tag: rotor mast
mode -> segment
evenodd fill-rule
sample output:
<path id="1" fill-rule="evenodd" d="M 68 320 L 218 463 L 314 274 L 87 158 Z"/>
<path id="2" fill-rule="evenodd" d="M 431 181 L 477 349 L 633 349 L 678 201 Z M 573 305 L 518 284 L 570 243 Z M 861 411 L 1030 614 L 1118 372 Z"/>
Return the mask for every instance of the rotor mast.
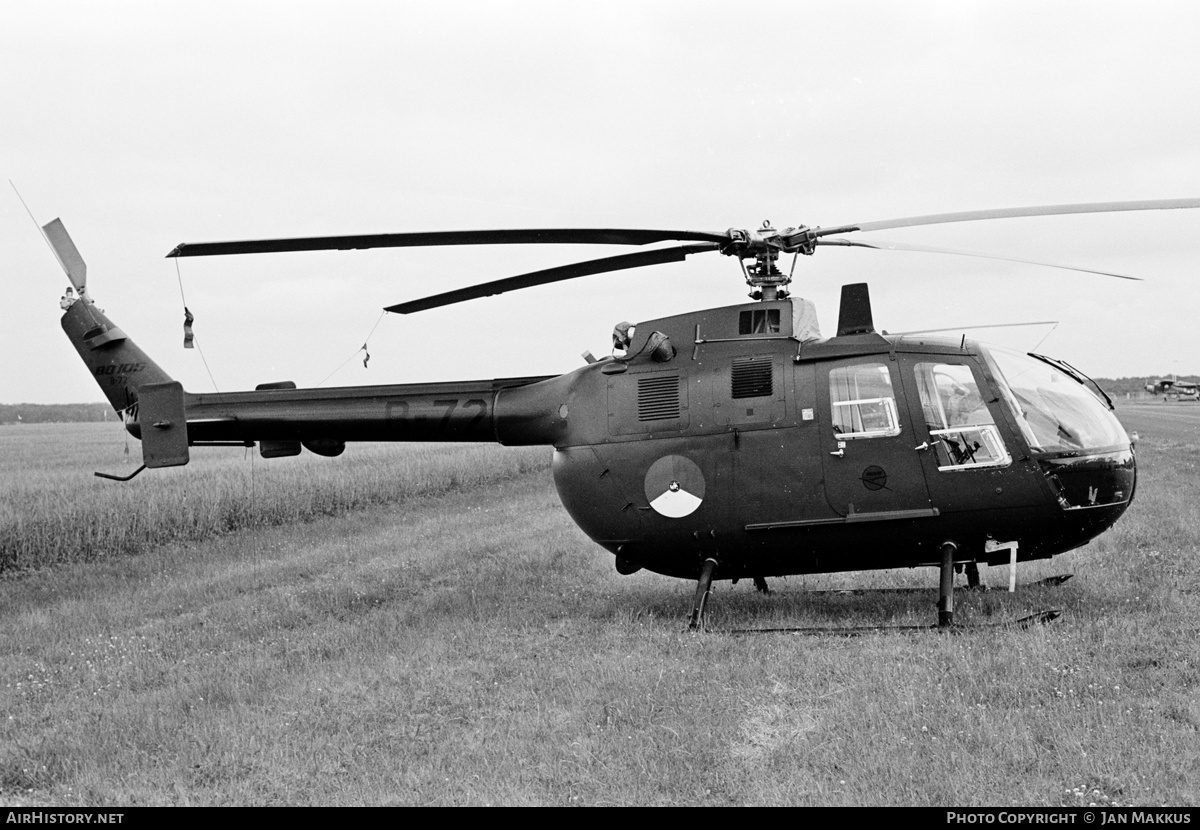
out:
<path id="1" fill-rule="evenodd" d="M 791 273 L 784 274 L 776 264 L 781 253 L 812 255 L 816 244 L 816 235 L 806 226 L 778 231 L 766 219 L 760 228 L 753 232 L 732 228 L 728 232 L 731 241 L 721 253 L 738 257 L 747 283 L 751 287 L 750 298 L 757 300 L 768 301 L 785 299 L 790 295 L 787 287 L 792 279 Z"/>

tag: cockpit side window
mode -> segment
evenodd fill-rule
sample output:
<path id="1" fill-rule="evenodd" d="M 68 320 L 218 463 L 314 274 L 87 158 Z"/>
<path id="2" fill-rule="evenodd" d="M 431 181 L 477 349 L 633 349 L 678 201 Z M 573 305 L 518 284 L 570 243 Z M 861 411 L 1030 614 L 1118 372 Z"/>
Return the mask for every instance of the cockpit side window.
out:
<path id="1" fill-rule="evenodd" d="M 990 424 L 994 421 L 985 403 L 969 366 L 948 364 L 919 363 L 915 369 L 926 424 L 931 429 L 942 429 L 955 426 Z"/>
<path id="2" fill-rule="evenodd" d="M 1011 460 L 969 366 L 961 364 L 917 363 L 915 372 L 925 424 L 938 459 L 938 470 L 947 471 L 973 468 L 1007 466 Z"/>
<path id="3" fill-rule="evenodd" d="M 837 438 L 866 438 L 894 436 L 901 432 L 890 375 L 887 365 L 878 363 L 867 363 L 832 369 L 829 374 L 829 385 L 833 426 Z"/>

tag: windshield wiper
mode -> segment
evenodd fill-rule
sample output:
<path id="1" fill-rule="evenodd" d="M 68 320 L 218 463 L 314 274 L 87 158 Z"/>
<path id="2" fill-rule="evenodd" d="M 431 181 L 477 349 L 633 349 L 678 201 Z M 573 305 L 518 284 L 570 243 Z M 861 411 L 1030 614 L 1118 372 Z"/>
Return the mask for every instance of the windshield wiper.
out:
<path id="1" fill-rule="evenodd" d="M 1047 356 L 1034 353 L 1027 353 L 1032 357 L 1062 371 L 1070 377 L 1103 399 L 1110 411 L 1116 409 L 1111 399 L 1098 383 L 1074 367 L 1064 361 Z"/>

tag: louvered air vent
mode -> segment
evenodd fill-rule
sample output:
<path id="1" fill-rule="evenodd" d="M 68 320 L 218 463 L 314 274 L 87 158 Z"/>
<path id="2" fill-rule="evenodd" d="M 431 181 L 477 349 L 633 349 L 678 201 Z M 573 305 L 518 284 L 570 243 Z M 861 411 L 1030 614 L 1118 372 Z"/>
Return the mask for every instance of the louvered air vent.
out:
<path id="1" fill-rule="evenodd" d="M 679 375 L 657 375 L 655 376 L 638 378 L 638 418 L 641 422 L 680 418 Z"/>
<path id="2" fill-rule="evenodd" d="M 772 373 L 772 359 L 768 356 L 736 358 L 732 366 L 732 398 L 737 399 L 763 397 L 768 397 L 773 394 Z"/>

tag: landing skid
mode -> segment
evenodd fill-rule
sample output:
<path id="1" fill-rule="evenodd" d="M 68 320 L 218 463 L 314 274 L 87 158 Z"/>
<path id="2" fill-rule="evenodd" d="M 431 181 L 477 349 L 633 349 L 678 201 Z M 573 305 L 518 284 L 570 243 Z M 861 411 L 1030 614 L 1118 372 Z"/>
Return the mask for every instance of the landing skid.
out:
<path id="1" fill-rule="evenodd" d="M 805 591 L 805 595 L 848 595 L 859 596 L 873 594 L 912 594 L 929 592 L 930 588 L 926 587 L 901 587 L 897 588 L 832 589 L 809 591 Z M 1030 583 L 1024 583 L 1016 586 L 1020 588 L 1045 587 L 1058 587 L 1072 578 L 1074 574 L 1061 574 Z M 966 590 L 989 590 L 986 586 L 975 587 L 970 585 Z"/>
<path id="2" fill-rule="evenodd" d="M 711 584 L 718 564 L 716 559 L 712 557 L 707 557 L 702 565 L 694 598 L 693 607 L 689 622 L 689 631 L 704 631 L 704 611 L 707 600 L 711 593 Z"/>
<path id="3" fill-rule="evenodd" d="M 1002 628 L 1017 629 L 1028 629 L 1036 625 L 1049 623 L 1061 616 L 1061 609 L 1052 609 L 1037 612 L 1020 618 L 995 622 L 966 625 L 953 624 L 947 625 L 940 624 L 921 626 L 886 626 L 834 627 L 735 629 L 724 632 L 733 635 L 787 633 L 844 636 L 857 636 L 874 633 L 911 633 L 937 631 L 947 633 L 966 633 L 977 630 Z"/>
<path id="4" fill-rule="evenodd" d="M 1037 612 L 1015 620 L 962 626 L 954 623 L 954 584 L 956 544 L 948 539 L 940 549 L 938 615 L 935 629 L 953 633 L 979 628 L 1028 628 L 1035 624 L 1048 623 L 1061 615 L 1061 610 L 1055 609 Z M 929 626 L 869 626 L 863 627 L 736 629 L 728 632 L 734 634 L 761 633 L 800 633 L 846 635 L 875 632 L 910 632 L 931 630 Z M 689 631 L 705 631 L 704 611 L 711 593 L 711 585 L 719 563 L 715 557 L 707 557 L 701 566 L 689 622 Z M 914 593 L 929 590 L 916 588 L 885 588 L 879 589 L 812 591 L 813 595 L 826 594 Z M 980 580 L 976 563 L 968 561 L 966 569 L 968 584 L 967 590 L 986 591 Z M 1029 587 L 1052 587 L 1061 585 L 1071 578 L 1072 574 L 1062 574 L 1031 583 Z M 761 591 L 767 588 L 765 580 L 759 576 L 754 579 L 757 588 Z"/>

